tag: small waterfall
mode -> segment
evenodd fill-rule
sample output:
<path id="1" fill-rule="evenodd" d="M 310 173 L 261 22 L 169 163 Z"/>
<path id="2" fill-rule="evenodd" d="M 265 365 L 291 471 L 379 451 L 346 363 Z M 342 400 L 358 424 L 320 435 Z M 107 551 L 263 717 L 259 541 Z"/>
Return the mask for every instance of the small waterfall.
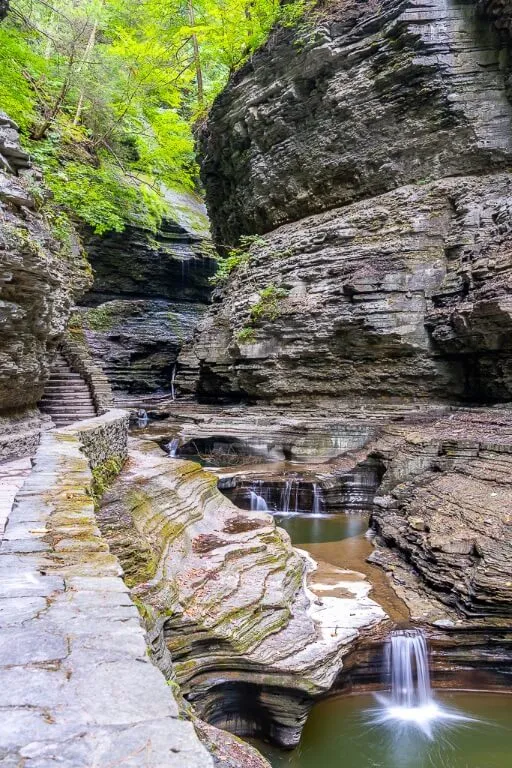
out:
<path id="1" fill-rule="evenodd" d="M 393 630 L 386 651 L 386 659 L 385 672 L 387 681 L 391 680 L 391 695 L 377 695 L 380 706 L 370 713 L 373 721 L 379 723 L 391 723 L 398 727 L 415 726 L 428 738 L 433 738 L 433 727 L 443 721 L 467 721 L 471 719 L 455 711 L 441 706 L 432 695 L 427 640 L 420 629 Z M 395 735 L 401 734 L 399 729 Z"/>
<path id="2" fill-rule="evenodd" d="M 147 426 L 149 419 L 146 410 L 141 408 L 137 410 L 136 417 L 136 423 L 138 428 L 144 428 Z"/>
<path id="3" fill-rule="evenodd" d="M 175 386 L 177 363 L 175 362 L 173 366 L 171 377 L 171 397 L 173 401 L 176 399 Z"/>
<path id="4" fill-rule="evenodd" d="M 266 502 L 261 495 L 257 494 L 255 491 L 251 490 L 249 491 L 250 497 L 250 507 L 251 511 L 268 511 L 268 507 Z"/>
<path id="5" fill-rule="evenodd" d="M 292 488 L 292 481 L 286 480 L 281 493 L 280 507 L 281 511 L 285 514 L 289 514 L 291 494 Z"/>
<path id="6" fill-rule="evenodd" d="M 427 642 L 423 633 L 414 629 L 393 632 L 389 643 L 387 667 L 391 677 L 391 699 L 396 706 L 409 708 L 427 706 L 432 700 Z"/>
<path id="7" fill-rule="evenodd" d="M 322 514 L 323 504 L 322 492 L 317 483 L 313 483 L 313 501 L 312 510 L 313 514 L 317 515 Z"/>
<path id="8" fill-rule="evenodd" d="M 179 447 L 179 438 L 173 438 L 165 447 L 166 450 L 171 458 L 176 458 L 177 454 L 177 451 Z"/>

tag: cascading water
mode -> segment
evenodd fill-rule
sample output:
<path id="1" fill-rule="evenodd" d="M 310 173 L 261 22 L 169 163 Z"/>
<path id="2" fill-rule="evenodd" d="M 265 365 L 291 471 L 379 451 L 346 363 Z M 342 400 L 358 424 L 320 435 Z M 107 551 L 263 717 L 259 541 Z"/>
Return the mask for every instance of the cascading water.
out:
<path id="1" fill-rule="evenodd" d="M 318 515 L 322 514 L 322 504 L 323 500 L 322 496 L 322 492 L 317 483 L 313 483 L 313 504 L 312 511 L 314 515 Z"/>
<path id="2" fill-rule="evenodd" d="M 251 490 L 249 491 L 250 497 L 250 507 L 251 511 L 268 511 L 268 507 L 266 502 L 261 495 L 257 494 L 255 491 Z"/>
<path id="3" fill-rule="evenodd" d="M 387 681 L 391 680 L 391 695 L 378 695 L 377 698 L 381 706 L 372 713 L 372 719 L 381 723 L 389 722 L 404 726 L 411 725 L 417 727 L 429 738 L 433 738 L 433 726 L 443 721 L 467 721 L 471 719 L 455 711 L 445 708 L 438 704 L 432 694 L 430 679 L 428 648 L 426 639 L 422 631 L 417 629 L 408 629 L 392 631 L 386 651 L 385 673 Z"/>
<path id="4" fill-rule="evenodd" d="M 391 636 L 387 650 L 388 660 L 386 665 L 391 675 L 391 698 L 395 706 L 408 708 L 421 707 L 429 704 L 432 700 L 427 643 L 424 634 L 417 630 L 395 631 Z"/>
<path id="5" fill-rule="evenodd" d="M 171 376 L 171 399 L 174 401 L 176 398 L 175 383 L 176 379 L 177 365 L 178 364 L 174 363 Z"/>
<path id="6" fill-rule="evenodd" d="M 173 438 L 165 447 L 166 451 L 167 449 L 168 454 L 171 458 L 175 458 L 177 455 L 177 451 L 179 447 L 179 438 Z"/>

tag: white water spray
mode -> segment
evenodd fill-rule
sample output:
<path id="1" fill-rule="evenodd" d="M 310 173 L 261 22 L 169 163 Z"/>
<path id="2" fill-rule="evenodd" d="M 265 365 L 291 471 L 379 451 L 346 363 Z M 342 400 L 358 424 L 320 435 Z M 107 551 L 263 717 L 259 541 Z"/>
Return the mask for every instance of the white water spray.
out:
<path id="1" fill-rule="evenodd" d="M 314 515 L 320 515 L 322 512 L 322 492 L 320 488 L 317 483 L 313 483 L 313 504 L 312 511 Z"/>
<path id="2" fill-rule="evenodd" d="M 176 399 L 175 384 L 176 377 L 177 365 L 178 364 L 174 363 L 171 376 L 171 397 L 173 401 Z"/>
<path id="3" fill-rule="evenodd" d="M 395 630 L 391 635 L 386 651 L 386 677 L 391 679 L 391 695 L 377 696 L 380 707 L 372 712 L 372 719 L 376 722 L 393 724 L 399 727 L 415 726 L 428 738 L 433 738 L 433 728 L 444 721 L 468 721 L 472 719 L 457 712 L 441 706 L 432 695 L 427 642 L 423 632 L 417 629 Z"/>
<path id="4" fill-rule="evenodd" d="M 167 451 L 169 456 L 172 458 L 176 458 L 177 454 L 177 451 L 179 447 L 179 438 L 173 438 L 165 447 Z"/>

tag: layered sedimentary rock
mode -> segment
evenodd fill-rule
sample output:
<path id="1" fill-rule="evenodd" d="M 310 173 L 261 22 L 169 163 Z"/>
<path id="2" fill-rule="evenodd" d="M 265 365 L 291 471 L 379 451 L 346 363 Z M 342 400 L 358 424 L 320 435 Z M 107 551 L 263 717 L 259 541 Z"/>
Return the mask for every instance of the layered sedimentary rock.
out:
<path id="1" fill-rule="evenodd" d="M 161 644 L 162 634 L 172 659 L 174 673 L 185 697 L 193 703 L 198 715 L 210 723 L 243 734 L 260 735 L 287 746 L 296 744 L 314 698 L 329 690 L 343 666 L 343 660 L 362 629 L 375 625 L 386 615 L 368 596 L 369 585 L 361 575 L 338 569 L 327 586 L 318 585 L 318 599 L 305 589 L 305 576 L 316 567 L 291 548 L 287 534 L 276 528 L 270 515 L 259 512 L 243 513 L 222 496 L 216 486 L 216 478 L 193 463 L 167 459 L 151 441 L 132 443 L 129 464 L 104 499 L 98 523 L 122 563 L 134 596 L 143 603 L 156 655 L 167 665 Z M 342 596 L 328 595 L 336 579 L 343 584 Z"/>
<path id="2" fill-rule="evenodd" d="M 263 233 L 266 244 L 253 246 L 249 260 L 238 268 L 201 324 L 194 344 L 182 354 L 181 388 L 207 398 L 219 396 L 288 402 L 308 398 L 354 397 L 500 401 L 510 398 L 512 387 L 510 333 L 511 222 L 509 169 L 512 153 L 512 108 L 507 97 L 507 73 L 492 23 L 480 15 L 475 3 L 389 0 L 383 3 L 341 3 L 294 32 L 282 30 L 237 74 L 214 105 L 202 142 L 202 170 L 214 234 L 220 243 L 235 242 L 241 234 Z"/>
<path id="3" fill-rule="evenodd" d="M 409 602 L 415 619 L 433 618 L 436 610 L 439 618 L 448 616 L 476 622 L 502 620 L 509 625 L 512 614 L 512 584 L 509 577 L 509 566 L 512 555 L 512 519 L 508 509 L 512 495 L 512 415 L 509 411 L 487 411 L 456 414 L 449 420 L 437 421 L 416 435 L 409 433 L 404 443 L 394 453 L 375 502 L 373 520 L 379 535 L 378 546 L 373 559 L 390 568 L 395 575 L 397 585 Z M 432 605 L 427 611 L 421 596 Z"/>
<path id="4" fill-rule="evenodd" d="M 117 395 L 170 392 L 174 365 L 183 342 L 191 337 L 193 329 L 206 308 L 210 293 L 209 276 L 216 270 L 209 246 L 208 222 L 203 205 L 192 195 L 167 191 L 169 211 L 156 234 L 130 225 L 125 231 L 87 239 L 86 247 L 94 272 L 94 286 L 82 303 L 88 306 L 80 308 L 80 320 L 94 358 L 105 370 Z"/>
<path id="5" fill-rule="evenodd" d="M 37 212 L 30 188 L 34 183 L 33 172 L 24 170 L 29 164 L 29 157 L 20 147 L 17 128 L 7 116 L 0 114 L 0 264 L 2 274 L 0 284 L 1 337 L 0 342 L 0 410 L 4 412 L 13 409 L 21 410 L 35 405 L 40 399 L 54 350 L 65 328 L 74 302 L 91 283 L 91 272 L 80 248 L 59 242 L 52 234 L 45 218 Z"/>
<path id="6" fill-rule="evenodd" d="M 314 472 L 329 504 L 330 483 L 336 491 L 335 502 L 341 501 L 339 512 L 362 501 L 370 503 L 376 485 L 340 489 L 339 478 L 356 478 L 361 468 L 372 466 L 373 479 L 380 483 L 371 513 L 371 525 L 376 534 L 371 562 L 384 568 L 390 584 L 407 606 L 412 620 L 424 626 L 435 647 L 433 661 L 436 684 L 453 686 L 508 686 L 512 643 L 512 597 L 509 567 L 511 552 L 510 520 L 512 435 L 512 411 L 508 408 L 439 408 L 395 406 L 351 409 L 348 403 L 344 415 L 338 403 L 338 412 L 310 414 L 309 410 L 288 412 L 279 437 L 292 441 L 292 434 L 301 439 L 303 454 L 294 454 L 294 466 L 273 464 L 218 471 L 222 485 L 237 482 L 259 492 L 258 478 L 272 487 L 274 472 L 301 472 L 297 459 L 307 462 L 303 472 Z M 218 440 L 222 437 L 245 439 L 250 433 L 262 446 L 266 434 L 269 446 L 276 445 L 279 434 L 272 423 L 272 410 L 259 407 L 215 408 L 190 404 L 185 408 L 173 407 L 168 428 L 193 442 L 192 434 L 206 442 L 208 432 Z M 365 633 L 354 654 L 350 655 L 335 685 L 344 690 L 350 685 L 378 685 L 380 665 L 379 643 L 372 645 Z M 327 441 L 338 456 L 331 456 L 329 464 L 312 464 L 314 453 L 324 462 Z M 377 600 L 389 599 L 381 580 L 372 581 Z M 367 427 L 355 444 L 354 436 L 358 422 Z M 166 427 L 163 422 L 158 428 L 156 440 Z M 392 615 L 386 601 L 382 606 Z"/>

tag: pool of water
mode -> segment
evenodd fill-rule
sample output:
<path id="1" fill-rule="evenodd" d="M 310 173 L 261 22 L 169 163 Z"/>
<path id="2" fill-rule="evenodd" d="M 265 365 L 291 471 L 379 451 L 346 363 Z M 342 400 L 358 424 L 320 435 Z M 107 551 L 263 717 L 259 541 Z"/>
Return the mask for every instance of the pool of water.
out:
<path id="1" fill-rule="evenodd" d="M 368 711 L 376 706 L 376 700 L 370 695 L 334 698 L 317 704 L 308 719 L 299 745 L 294 751 L 283 751 L 258 742 L 258 747 L 274 768 L 512 768 L 512 698 L 506 695 L 466 693 L 439 694 L 439 702 L 475 719 L 470 722 L 447 722 L 435 729 L 431 740 L 411 724 L 397 729 L 396 724 L 377 724 L 370 722 Z"/>
<path id="2" fill-rule="evenodd" d="M 276 512 L 274 516 L 276 524 L 287 531 L 293 544 L 299 546 L 309 544 L 318 544 L 338 541 L 363 535 L 368 527 L 368 516 L 364 514 L 314 515 L 309 513 L 303 514 L 283 515 Z"/>

